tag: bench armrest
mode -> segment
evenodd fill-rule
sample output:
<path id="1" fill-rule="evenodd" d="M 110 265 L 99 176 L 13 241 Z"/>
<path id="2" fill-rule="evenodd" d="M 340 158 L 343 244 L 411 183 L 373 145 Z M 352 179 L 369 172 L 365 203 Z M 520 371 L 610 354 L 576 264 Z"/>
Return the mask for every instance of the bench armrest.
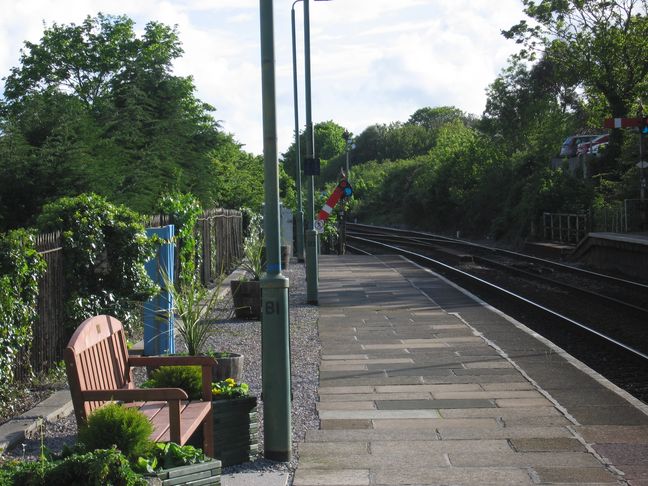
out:
<path id="1" fill-rule="evenodd" d="M 153 357 L 129 356 L 128 360 L 129 366 L 150 366 L 154 367 L 165 366 L 217 366 L 217 361 L 213 358 L 205 356 L 169 356 Z"/>
<path id="2" fill-rule="evenodd" d="M 142 389 L 92 390 L 80 392 L 84 401 L 101 401 L 118 400 L 126 402 L 137 401 L 157 401 L 180 400 L 188 400 L 187 392 L 179 388 L 149 388 L 151 389 L 142 388 Z"/>

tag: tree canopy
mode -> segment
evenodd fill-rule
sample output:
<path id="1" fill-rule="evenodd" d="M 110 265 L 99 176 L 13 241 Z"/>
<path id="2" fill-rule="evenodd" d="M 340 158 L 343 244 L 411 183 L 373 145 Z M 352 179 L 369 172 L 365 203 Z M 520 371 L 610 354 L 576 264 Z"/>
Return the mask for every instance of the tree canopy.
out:
<path id="1" fill-rule="evenodd" d="M 648 46 L 647 0 L 523 0 L 524 12 L 534 21 L 532 25 L 525 19 L 502 33 L 509 38 L 525 46 L 520 53 L 521 58 L 533 59 L 540 53 L 555 64 L 566 78 L 571 73 L 588 92 L 603 94 L 613 117 L 626 116 L 634 100 L 642 95 L 648 73 L 648 58 L 645 54 Z"/>
<path id="2" fill-rule="evenodd" d="M 26 42 L 18 64 L 6 78 L 5 91 L 0 107 L 0 178 L 5 181 L 0 188 L 0 229 L 29 224 L 47 202 L 85 192 L 94 192 L 141 212 L 152 212 L 159 195 L 174 190 L 194 193 L 204 206 L 242 204 L 241 194 L 250 187 L 247 181 L 255 181 L 254 188 L 263 182 L 263 171 L 252 155 L 245 153 L 231 135 L 223 133 L 213 115 L 215 109 L 197 98 L 192 78 L 173 75 L 172 64 L 183 53 L 177 29 L 157 22 L 149 22 L 138 36 L 133 21 L 125 16 L 100 15 L 88 17 L 80 24 L 46 26 L 40 43 Z"/>

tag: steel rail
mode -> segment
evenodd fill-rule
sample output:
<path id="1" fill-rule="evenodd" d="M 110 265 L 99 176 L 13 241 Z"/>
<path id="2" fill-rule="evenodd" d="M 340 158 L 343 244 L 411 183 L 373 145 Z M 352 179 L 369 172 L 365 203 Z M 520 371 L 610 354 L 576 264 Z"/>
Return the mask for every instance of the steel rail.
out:
<path id="1" fill-rule="evenodd" d="M 641 358 L 648 360 L 648 355 L 625 344 L 617 340 L 568 317 L 558 313 L 544 306 L 499 286 L 439 261 L 417 253 L 394 246 L 365 238 L 347 235 L 347 238 L 357 240 L 372 245 L 386 248 L 399 254 L 407 255 L 426 262 L 451 272 L 462 276 L 515 299 L 523 302 L 533 307 L 580 328 Z"/>
<path id="2" fill-rule="evenodd" d="M 550 278 L 520 269 L 507 264 L 494 261 L 478 256 L 473 257 L 476 262 L 482 262 L 488 265 L 504 269 L 504 270 L 526 276 L 530 278 L 551 284 L 575 292 L 595 297 L 602 300 L 639 312 L 643 313 L 648 315 L 648 309 L 616 298 L 569 284 Z"/>
<path id="3" fill-rule="evenodd" d="M 503 263 L 495 261 L 476 255 L 470 255 L 475 262 L 481 262 L 487 265 L 503 269 L 509 272 L 520 274 L 532 279 L 548 283 L 578 293 L 595 297 L 602 300 L 648 315 L 648 309 L 632 303 L 566 283 L 531 272 Z M 416 246 L 423 249 L 430 248 L 430 244 L 437 240 L 427 240 L 423 243 L 420 238 L 415 238 L 415 241 L 402 242 L 404 236 L 392 235 L 386 233 L 374 234 L 374 236 L 380 236 L 381 240 L 399 244 L 405 244 L 408 246 Z"/>
<path id="4" fill-rule="evenodd" d="M 561 263 L 544 259 L 530 255 L 509 250 L 482 245 L 477 243 L 467 241 L 418 231 L 397 229 L 393 228 L 378 226 L 365 225 L 357 223 L 347 223 L 347 227 L 357 227 L 368 230 L 388 232 L 382 234 L 397 233 L 405 233 L 408 235 L 419 235 L 418 238 L 425 239 L 429 239 L 433 242 L 444 243 L 444 242 L 473 247 L 495 253 L 507 254 L 552 267 L 557 268 L 574 273 L 578 273 L 591 276 L 598 279 L 612 281 L 622 285 L 630 286 L 640 290 L 644 290 L 648 291 L 648 284 L 637 282 L 614 276 L 575 267 Z"/>

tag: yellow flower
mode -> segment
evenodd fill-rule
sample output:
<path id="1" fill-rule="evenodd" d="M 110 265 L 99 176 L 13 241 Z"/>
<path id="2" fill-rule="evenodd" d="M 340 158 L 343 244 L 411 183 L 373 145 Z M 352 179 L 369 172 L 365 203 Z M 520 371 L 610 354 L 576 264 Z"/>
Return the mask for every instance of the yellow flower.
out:
<path id="1" fill-rule="evenodd" d="M 212 394 L 215 395 L 219 395 L 223 392 L 219 389 L 217 388 L 213 388 L 215 389 L 212 389 Z"/>
<path id="2" fill-rule="evenodd" d="M 227 383 L 231 386 L 235 385 L 235 380 L 231 378 L 228 378 L 224 381 Z"/>

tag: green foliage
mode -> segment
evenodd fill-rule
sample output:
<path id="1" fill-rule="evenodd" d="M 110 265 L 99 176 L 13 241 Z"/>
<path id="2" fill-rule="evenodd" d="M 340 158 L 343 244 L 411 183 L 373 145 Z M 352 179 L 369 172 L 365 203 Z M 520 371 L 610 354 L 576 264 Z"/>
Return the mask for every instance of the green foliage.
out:
<path id="1" fill-rule="evenodd" d="M 264 168 L 263 157 L 253 155 L 242 150 L 241 145 L 236 143 L 229 134 L 223 137 L 220 145 L 211 152 L 215 175 L 215 180 L 213 181 L 214 199 L 219 206 L 231 208 L 250 207 L 256 211 L 260 211 L 264 200 Z"/>
<path id="2" fill-rule="evenodd" d="M 138 474 L 134 472 L 126 458 L 117 450 L 113 448 L 105 450 L 97 450 L 90 452 L 77 452 L 70 455 L 61 460 L 19 461 L 9 461 L 0 465 L 0 483 L 4 486 L 39 486 L 60 485 L 77 486 L 100 485 L 123 486 L 147 486 L 146 480 Z"/>
<path id="3" fill-rule="evenodd" d="M 48 461 L 29 461 L 11 460 L 0 464 L 0 483 L 4 486 L 42 486 L 55 483 L 49 483 L 49 476 L 52 470 L 56 467 L 56 463 Z"/>
<path id="4" fill-rule="evenodd" d="M 213 383 L 212 384 L 212 394 L 215 399 L 229 399 L 245 397 L 249 396 L 249 387 L 247 383 L 237 382 L 233 378 L 228 378 L 225 380 Z"/>
<path id="5" fill-rule="evenodd" d="M 12 405 L 11 394 L 11 386 L 20 350 L 26 349 L 32 338 L 32 327 L 37 318 L 37 298 L 39 290 L 38 285 L 46 266 L 44 260 L 35 248 L 35 239 L 33 233 L 22 230 L 15 230 L 5 234 L 0 234 L 0 350 L 0 414 L 4 415 Z M 24 364 L 29 365 L 28 353 Z"/>
<path id="6" fill-rule="evenodd" d="M 151 377 L 141 386 L 147 388 L 179 388 L 185 391 L 190 399 L 199 399 L 202 395 L 202 370 L 200 366 L 163 366 L 151 372 Z"/>
<path id="7" fill-rule="evenodd" d="M 135 465 L 136 470 L 142 473 L 153 473 L 162 469 L 166 469 L 205 462 L 206 458 L 201 450 L 190 445 L 181 446 L 172 442 L 167 443 L 156 443 L 150 455 L 146 457 L 139 457 Z"/>
<path id="8" fill-rule="evenodd" d="M 157 22 L 151 22 L 138 29 L 128 17 L 98 14 L 79 23 L 46 25 L 39 43 L 26 42 L 18 66 L 13 68 L 5 83 L 4 101 L 0 107 L 0 192 L 0 230 L 31 224 L 43 205 L 64 196 L 72 197 L 86 191 L 101 194 L 111 201 L 144 213 L 151 214 L 160 195 L 171 191 L 191 192 L 206 206 L 220 205 L 235 207 L 246 204 L 249 196 L 259 208 L 262 201 L 262 165 L 258 158 L 244 152 L 231 136 L 220 132 L 218 123 L 212 115 L 214 108 L 197 99 L 192 78 L 172 75 L 172 64 L 183 53 L 176 29 Z M 245 177 L 231 177 L 232 172 Z"/>
<path id="9" fill-rule="evenodd" d="M 406 124 L 421 126 L 431 131 L 435 130 L 446 124 L 458 120 L 469 121 L 470 117 L 460 110 L 454 107 L 448 106 L 441 107 L 426 107 L 419 109 L 411 115 Z"/>
<path id="10" fill-rule="evenodd" d="M 59 484 L 73 486 L 99 485 L 130 486 L 146 486 L 147 481 L 133 470 L 128 459 L 118 450 L 114 448 L 100 449 L 85 453 L 72 455 L 66 458 L 46 475 L 46 481 L 42 484 L 47 485 Z"/>
<path id="11" fill-rule="evenodd" d="M 78 439 L 84 446 L 86 450 L 103 449 L 110 449 L 114 444 L 127 458 L 132 459 L 146 454 L 151 450 L 152 444 L 149 437 L 153 431 L 153 427 L 147 418 L 135 408 L 123 407 L 117 404 L 108 404 L 90 413 L 87 423 L 79 428 Z"/>
<path id="12" fill-rule="evenodd" d="M 243 248 L 244 252 L 244 257 L 240 267 L 246 272 L 248 278 L 252 280 L 259 280 L 263 272 L 264 261 L 263 254 L 265 246 L 265 239 L 263 235 L 263 231 L 261 225 L 261 216 L 253 213 L 249 217 Z"/>
<path id="13" fill-rule="evenodd" d="M 195 271 L 189 279 L 181 279 L 176 283 L 172 282 L 166 274 L 162 274 L 165 288 L 172 297 L 173 306 L 172 311 L 177 319 L 175 328 L 182 338 L 187 348 L 189 355 L 195 355 L 202 354 L 208 338 L 214 333 L 213 321 L 220 310 L 220 304 L 222 300 L 220 289 L 225 275 L 221 276 L 212 289 L 208 289 L 201 283 L 199 274 Z M 169 316 L 163 314 L 159 317 L 167 321 Z"/>
<path id="14" fill-rule="evenodd" d="M 91 194 L 84 194 L 74 198 L 63 198 L 46 206 L 37 222 L 42 232 L 60 230 L 62 234 L 63 250 L 66 262 L 67 302 L 66 307 L 67 321 L 73 326 L 94 315 L 106 313 L 116 316 L 129 327 L 138 320 L 138 305 L 159 291 L 145 271 L 144 264 L 154 256 L 154 242 L 146 237 L 141 216 L 122 206 L 115 206 L 102 197 Z"/>
<path id="15" fill-rule="evenodd" d="M 175 225 L 177 246 L 179 255 L 180 265 L 179 280 L 184 284 L 188 284 L 193 280 L 197 270 L 198 259 L 197 250 L 199 242 L 195 229 L 198 220 L 203 211 L 198 200 L 191 194 L 186 194 L 175 192 L 163 195 L 158 202 L 158 209 L 161 213 L 166 214 L 171 216 L 171 222 Z"/>
<path id="16" fill-rule="evenodd" d="M 327 121 L 314 124 L 314 133 L 315 155 L 322 160 L 323 166 L 328 161 L 342 154 L 345 150 L 345 142 L 343 135 L 346 129 L 332 121 Z M 281 156 L 285 172 L 295 180 L 295 168 L 296 164 L 295 149 L 295 143 L 293 142 L 286 152 Z M 300 133 L 300 143 L 302 166 L 303 173 L 303 162 L 306 156 L 306 132 Z"/>

